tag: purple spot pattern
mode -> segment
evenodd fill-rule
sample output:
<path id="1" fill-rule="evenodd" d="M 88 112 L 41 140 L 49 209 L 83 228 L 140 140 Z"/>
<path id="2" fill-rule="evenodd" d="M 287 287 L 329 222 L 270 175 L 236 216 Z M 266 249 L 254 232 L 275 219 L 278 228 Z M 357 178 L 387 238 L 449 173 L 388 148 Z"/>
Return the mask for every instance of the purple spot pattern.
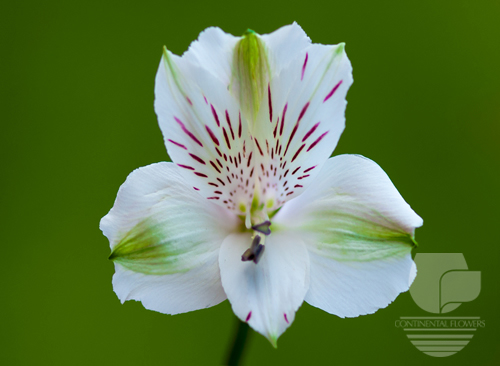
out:
<path id="1" fill-rule="evenodd" d="M 308 180 L 317 164 L 308 159 L 308 153 L 319 147 L 329 132 L 329 121 L 310 121 L 316 114 L 316 110 L 333 97 L 343 81 L 336 82 L 318 103 L 312 104 L 312 100 L 307 100 L 301 105 L 294 101 L 285 101 L 276 106 L 273 102 L 273 88 L 269 83 L 267 93 L 267 103 L 262 103 L 267 109 L 269 133 L 251 136 L 246 126 L 247 123 L 239 110 L 236 111 L 219 106 L 202 94 L 185 96 L 186 112 L 183 116 L 172 115 L 173 125 L 178 129 L 177 133 L 168 137 L 166 141 L 169 153 L 173 152 L 177 165 L 185 172 L 194 176 L 196 180 L 194 188 L 209 200 L 216 201 L 231 210 L 239 212 L 240 202 L 250 205 L 257 180 L 261 189 L 261 198 L 263 202 L 270 198 L 274 200 L 274 208 L 278 208 L 307 186 Z M 306 85 L 315 66 L 309 66 L 313 61 L 306 52 L 300 74 L 300 82 Z"/>

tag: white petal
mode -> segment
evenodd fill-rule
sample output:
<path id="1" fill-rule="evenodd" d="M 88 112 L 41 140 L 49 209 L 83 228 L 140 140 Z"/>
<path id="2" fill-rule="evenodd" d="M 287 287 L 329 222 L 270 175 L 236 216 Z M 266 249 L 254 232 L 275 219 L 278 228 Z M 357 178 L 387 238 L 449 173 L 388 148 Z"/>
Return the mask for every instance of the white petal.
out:
<path id="1" fill-rule="evenodd" d="M 311 44 L 311 40 L 299 25 L 295 22 L 292 24 L 284 26 L 269 34 L 262 35 L 261 38 L 265 44 L 268 51 L 268 55 L 271 71 L 275 75 L 279 75 L 279 74 L 283 68 L 287 67 L 293 58 Z"/>
<path id="2" fill-rule="evenodd" d="M 117 265 L 113 282 L 115 291 L 122 302 L 131 299 L 140 300 L 149 309 L 167 313 L 183 312 L 214 305 L 226 298 L 220 282 L 218 264 L 219 247 L 226 236 L 238 225 L 239 219 L 228 211 L 204 199 L 187 184 L 179 173 L 180 168 L 171 163 L 159 163 L 138 169 L 131 173 L 119 191 L 113 208 L 101 221 L 100 228 L 109 240 L 113 252 L 111 256 Z"/>
<path id="3" fill-rule="evenodd" d="M 184 178 L 205 197 L 224 207 L 237 211 L 242 203 L 244 208 L 250 205 L 253 194 L 253 170 L 256 159 L 251 159 L 252 142 L 248 133 L 247 123 L 241 115 L 237 102 L 230 94 L 223 82 L 199 66 L 166 51 L 160 64 L 156 78 L 155 93 L 155 108 L 168 152 L 174 163 L 181 167 Z"/>
<path id="4" fill-rule="evenodd" d="M 223 31 L 219 28 L 215 27 L 210 27 L 201 32 L 197 40 L 192 43 L 187 51 L 183 54 L 182 58 L 198 65 L 218 78 L 223 84 L 227 85 L 231 82 L 233 55 L 234 47 L 241 37 L 236 37 Z"/>
<path id="5" fill-rule="evenodd" d="M 248 322 L 251 327 L 268 338 L 275 347 L 278 338 L 294 320 L 295 313 L 302 303 L 309 285 L 309 263 L 308 254 L 302 242 L 283 233 L 272 234 L 266 238 L 265 250 L 258 264 L 251 262 L 242 262 L 241 256 L 251 243 L 250 234 L 233 234 L 226 238 L 221 247 L 219 263 L 221 271 L 222 284 L 235 314 L 243 321 Z"/>
<path id="6" fill-rule="evenodd" d="M 333 151 L 345 126 L 346 93 L 352 82 L 352 68 L 342 45 L 328 46 L 313 44 L 290 57 L 293 61 L 276 77 L 272 78 L 268 90 L 267 101 L 263 102 L 255 125 L 251 129 L 257 143 L 262 148 L 258 152 L 258 166 L 265 171 L 262 182 L 265 202 L 274 201 L 276 208 L 304 191 Z"/>
<path id="7" fill-rule="evenodd" d="M 187 272 L 167 275 L 147 275 L 126 269 L 119 264 L 115 264 L 115 272 L 112 283 L 115 292 L 122 303 L 128 300 L 140 300 L 145 308 L 163 313 L 172 315 L 206 308 L 216 305 L 225 300 L 226 296 L 221 285 L 218 261 L 218 252 L 215 251 L 205 258 L 205 262 Z"/>
<path id="8" fill-rule="evenodd" d="M 401 292 L 407 290 L 416 273 L 410 254 L 412 248 L 415 244 L 413 237 L 415 228 L 422 225 L 422 220 L 403 199 L 386 174 L 376 163 L 363 157 L 352 155 L 343 155 L 329 159 L 320 172 L 315 181 L 302 195 L 288 202 L 275 217 L 273 223 L 290 229 L 303 239 L 310 253 L 311 261 L 311 285 L 306 301 L 331 313 L 341 316 L 355 316 L 372 312 L 390 303 Z"/>
<path id="9" fill-rule="evenodd" d="M 356 317 L 360 315 L 370 314 L 390 304 L 400 293 L 408 290 L 414 277 L 410 277 L 414 264 L 409 253 L 404 256 L 393 257 L 365 262 L 343 261 L 331 259 L 310 251 L 311 268 L 310 266 L 311 278 L 310 287 L 305 299 L 306 302 L 327 312 L 342 317 Z"/>

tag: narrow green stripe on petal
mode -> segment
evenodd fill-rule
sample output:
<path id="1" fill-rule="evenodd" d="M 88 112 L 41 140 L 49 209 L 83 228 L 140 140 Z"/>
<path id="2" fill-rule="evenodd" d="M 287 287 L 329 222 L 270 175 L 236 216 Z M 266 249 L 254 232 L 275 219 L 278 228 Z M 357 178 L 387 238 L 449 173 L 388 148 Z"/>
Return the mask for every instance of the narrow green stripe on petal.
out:
<path id="1" fill-rule="evenodd" d="M 242 108 L 247 118 L 253 121 L 258 113 L 261 103 L 266 93 L 270 75 L 268 56 L 264 44 L 258 35 L 253 30 L 247 30 L 236 46 L 234 51 L 233 70 L 233 77 L 230 88 L 232 93 L 239 99 Z"/>

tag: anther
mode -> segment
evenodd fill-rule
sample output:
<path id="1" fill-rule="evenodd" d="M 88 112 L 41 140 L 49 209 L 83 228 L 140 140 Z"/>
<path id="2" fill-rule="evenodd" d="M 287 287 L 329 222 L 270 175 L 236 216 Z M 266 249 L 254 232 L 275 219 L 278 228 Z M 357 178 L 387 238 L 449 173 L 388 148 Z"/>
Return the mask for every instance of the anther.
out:
<path id="1" fill-rule="evenodd" d="M 260 244 L 261 238 L 259 235 L 256 235 L 252 242 L 251 247 L 245 251 L 241 257 L 242 261 L 252 261 L 256 264 L 258 263 L 263 254 L 264 250 L 264 245 Z"/>
<path id="2" fill-rule="evenodd" d="M 259 224 L 252 226 L 252 229 L 261 233 L 265 235 L 270 235 L 271 233 L 270 227 L 271 223 L 269 220 L 268 220 Z"/>

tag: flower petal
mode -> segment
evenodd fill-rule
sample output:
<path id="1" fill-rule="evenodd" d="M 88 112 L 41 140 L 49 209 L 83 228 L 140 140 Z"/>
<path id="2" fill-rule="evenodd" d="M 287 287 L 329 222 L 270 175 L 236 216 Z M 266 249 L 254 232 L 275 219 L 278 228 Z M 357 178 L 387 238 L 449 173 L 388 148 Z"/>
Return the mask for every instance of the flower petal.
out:
<path id="1" fill-rule="evenodd" d="M 217 27 L 210 27 L 201 32 L 197 40 L 192 43 L 187 51 L 183 54 L 182 58 L 198 65 L 220 80 L 224 85 L 229 85 L 232 75 L 232 67 L 234 46 L 242 37 L 236 37 L 223 31 Z"/>
<path id="2" fill-rule="evenodd" d="M 294 320 L 295 313 L 302 303 L 309 285 L 309 263 L 308 254 L 303 243 L 295 238 L 282 233 L 272 234 L 266 238 L 265 250 L 260 260 L 256 265 L 252 262 L 243 262 L 240 257 L 251 244 L 250 234 L 233 234 L 227 237 L 221 246 L 219 263 L 223 287 L 232 306 L 233 311 L 242 321 L 246 321 L 253 329 L 267 337 L 275 347 L 278 338 Z"/>
<path id="3" fill-rule="evenodd" d="M 131 173 L 119 191 L 113 208 L 101 221 L 100 228 L 109 239 L 112 250 L 111 259 L 116 263 L 116 272 L 113 279 L 114 289 L 122 302 L 130 299 L 141 300 L 146 308 L 170 314 L 198 309 L 214 305 L 226 298 L 221 285 L 217 260 L 220 245 L 226 236 L 237 227 L 239 219 L 226 210 L 204 199 L 187 184 L 179 172 L 180 168 L 171 163 L 159 163 L 138 169 Z"/>
<path id="4" fill-rule="evenodd" d="M 156 76 L 155 97 L 155 108 L 168 152 L 172 160 L 179 166 L 185 179 L 203 196 L 228 209 L 238 211 L 240 206 L 249 207 L 253 196 L 253 171 L 255 160 L 252 161 L 251 153 L 253 144 L 248 133 L 247 123 L 242 117 L 237 102 L 230 94 L 223 82 L 199 66 L 165 51 Z"/>
<path id="5" fill-rule="evenodd" d="M 335 46 L 313 44 L 291 56 L 292 60 L 276 77 L 272 78 L 268 86 L 267 101 L 263 102 L 258 117 L 250 128 L 256 144 L 261 147 L 257 149 L 257 166 L 264 172 L 261 183 L 264 203 L 274 202 L 273 208 L 278 208 L 285 202 L 302 193 L 309 184 L 333 151 L 345 126 L 346 93 L 352 82 L 352 69 L 342 44 Z"/>
<path id="6" fill-rule="evenodd" d="M 311 45 L 311 40 L 299 25 L 295 22 L 292 24 L 284 26 L 271 33 L 260 36 L 269 51 L 268 54 L 271 72 L 275 76 L 279 75 L 282 70 L 287 67 L 295 55 L 299 54 L 307 47 Z"/>
<path id="7" fill-rule="evenodd" d="M 414 229 L 422 225 L 422 220 L 403 199 L 386 174 L 376 163 L 363 157 L 352 155 L 341 155 L 328 160 L 313 183 L 304 194 L 287 203 L 274 218 L 273 224 L 280 225 L 296 232 L 306 244 L 311 257 L 311 286 L 306 298 L 307 302 L 328 312 L 344 317 L 371 313 L 379 308 L 387 306 L 399 293 L 408 289 L 415 274 L 414 266 L 410 253 L 414 245 Z"/>
<path id="8" fill-rule="evenodd" d="M 356 317 L 360 315 L 370 314 L 389 305 L 400 293 L 408 290 L 415 276 L 411 276 L 412 272 L 416 268 L 410 253 L 397 257 L 392 257 L 365 262 L 344 261 L 331 259 L 310 251 L 311 269 L 311 285 L 305 299 L 306 302 L 327 312 L 342 317 Z"/>

